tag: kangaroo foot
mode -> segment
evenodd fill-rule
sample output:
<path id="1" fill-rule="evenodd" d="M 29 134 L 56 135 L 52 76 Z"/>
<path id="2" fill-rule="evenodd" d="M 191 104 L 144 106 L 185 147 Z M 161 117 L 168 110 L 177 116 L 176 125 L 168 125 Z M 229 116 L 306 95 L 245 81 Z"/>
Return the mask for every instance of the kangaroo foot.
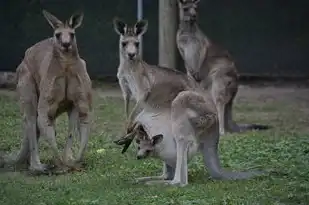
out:
<path id="1" fill-rule="evenodd" d="M 187 185 L 188 184 L 185 184 L 179 181 L 175 180 L 152 180 L 154 181 L 149 181 L 144 184 L 149 185 L 159 185 L 157 184 L 169 185 L 183 187 Z"/>
<path id="2" fill-rule="evenodd" d="M 156 185 L 160 184 L 164 185 L 169 184 L 170 181 L 171 183 L 171 180 L 151 180 L 144 183 L 147 185 Z"/>
<path id="3" fill-rule="evenodd" d="M 55 167 L 52 165 L 43 164 L 39 164 L 37 165 L 31 165 L 29 168 L 29 174 L 32 175 L 49 175 L 51 174 L 51 170 Z"/>
<path id="4" fill-rule="evenodd" d="M 167 177 L 165 175 L 161 175 L 159 176 L 155 176 L 143 177 L 137 178 L 135 179 L 135 183 L 139 183 L 151 181 L 161 181 L 166 179 Z"/>
<path id="5" fill-rule="evenodd" d="M 79 172 L 84 170 L 85 164 L 86 163 L 80 162 L 75 162 L 68 165 L 68 166 L 71 172 L 72 171 L 79 171 Z"/>

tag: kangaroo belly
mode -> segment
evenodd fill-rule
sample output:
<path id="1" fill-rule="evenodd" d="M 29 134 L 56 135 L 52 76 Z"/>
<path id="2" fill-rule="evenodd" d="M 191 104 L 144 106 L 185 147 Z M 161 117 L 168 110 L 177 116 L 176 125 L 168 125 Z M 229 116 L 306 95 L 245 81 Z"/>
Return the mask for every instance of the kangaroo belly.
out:
<path id="1" fill-rule="evenodd" d="M 76 102 L 82 100 L 86 100 L 87 96 L 86 97 L 86 93 L 83 87 L 83 83 L 79 78 L 77 75 L 72 75 L 74 76 L 69 76 L 67 79 L 67 99 L 72 100 L 70 101 Z"/>
<path id="2" fill-rule="evenodd" d="M 49 89 L 46 93 L 42 93 L 47 96 L 47 100 L 49 104 L 49 108 L 48 115 L 52 117 L 56 117 L 62 113 L 70 109 L 74 106 L 74 103 L 84 99 L 86 99 L 86 95 L 83 91 L 82 86 L 80 82 L 77 77 L 78 76 L 59 76 L 54 78 L 52 82 L 50 84 Z"/>
<path id="3" fill-rule="evenodd" d="M 164 138 L 168 136 L 173 136 L 171 127 L 172 125 L 171 121 L 170 112 L 166 111 L 167 112 L 153 112 L 145 111 L 145 109 L 137 116 L 136 120 L 140 122 L 144 125 L 146 131 L 149 136 L 153 136 L 155 135 L 162 134 Z"/>
<path id="4" fill-rule="evenodd" d="M 44 82 L 42 79 L 43 86 L 44 86 L 42 90 L 41 88 L 41 95 L 47 100 L 48 106 L 48 116 L 52 118 L 54 118 L 58 115 L 61 114 L 62 109 L 59 109 L 59 107 L 63 104 L 65 104 L 62 102 L 66 101 L 65 80 L 65 78 L 61 76 L 62 77 L 55 77 L 49 82 L 51 83 Z M 47 87 L 47 88 L 45 87 L 46 85 Z"/>
<path id="5" fill-rule="evenodd" d="M 176 167 L 177 156 L 177 152 L 176 143 L 171 137 L 168 137 L 164 139 L 161 146 L 158 146 L 157 150 L 157 154 L 158 158 L 159 158 L 172 167 Z M 188 150 L 187 155 L 188 162 L 195 156 L 198 150 L 197 147 L 198 147 L 195 143 L 194 145 L 190 145 Z M 168 142 L 169 141 L 171 142 Z"/>
<path id="6" fill-rule="evenodd" d="M 143 124 L 148 135 L 150 136 L 154 136 L 158 134 L 163 134 L 163 140 L 156 148 L 156 153 L 157 157 L 161 159 L 174 168 L 176 165 L 177 155 L 177 151 L 176 142 L 173 135 L 172 130 L 172 123 L 170 115 L 170 112 L 155 113 L 147 112 L 144 110 L 138 115 L 137 120 Z M 195 142 L 189 145 L 188 154 L 188 161 L 195 155 L 198 150 L 198 146 Z"/>

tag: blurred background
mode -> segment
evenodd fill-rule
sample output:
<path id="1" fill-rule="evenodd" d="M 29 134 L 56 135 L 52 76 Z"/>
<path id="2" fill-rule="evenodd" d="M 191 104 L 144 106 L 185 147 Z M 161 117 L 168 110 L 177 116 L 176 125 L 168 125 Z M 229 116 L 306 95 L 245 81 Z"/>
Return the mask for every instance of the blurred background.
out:
<path id="1" fill-rule="evenodd" d="M 309 11 L 309 1 L 305 0 L 284 1 L 280 0 L 219 0 L 213 1 L 201 0 L 199 10 L 199 23 L 204 33 L 212 40 L 229 50 L 235 59 L 241 76 L 290 77 L 307 78 L 309 74 Z M 3 0 L 0 2 L 1 30 L 0 36 L 1 64 L 0 71 L 14 71 L 23 58 L 25 50 L 35 43 L 45 38 L 52 36 L 53 31 L 41 13 L 42 9 L 46 9 L 62 20 L 68 19 L 74 11 L 81 10 L 85 13 L 83 25 L 77 31 L 78 46 L 80 54 L 87 62 L 89 73 L 92 79 L 101 78 L 115 78 L 118 65 L 118 35 L 113 31 L 112 20 L 114 16 L 118 16 L 130 24 L 135 23 L 137 12 L 137 0 L 131 0 L 33 0 Z M 158 64 L 158 0 L 143 0 L 143 16 L 149 20 L 148 32 L 144 36 L 143 57 L 149 63 Z M 177 69 L 183 70 L 183 63 L 178 56 L 177 61 Z"/>

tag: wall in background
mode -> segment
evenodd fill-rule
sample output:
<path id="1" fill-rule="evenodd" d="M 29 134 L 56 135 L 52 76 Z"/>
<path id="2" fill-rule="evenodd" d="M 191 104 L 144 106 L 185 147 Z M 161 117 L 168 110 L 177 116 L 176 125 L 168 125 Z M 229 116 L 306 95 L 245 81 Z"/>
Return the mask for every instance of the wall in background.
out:
<path id="1" fill-rule="evenodd" d="M 309 76 L 309 29 L 308 21 L 309 17 L 309 1 L 303 0 L 286 1 L 274 0 L 261 0 L 257 1 L 237 0 L 233 1 L 227 0 L 219 0 L 217 1 L 201 1 L 199 9 L 199 20 L 202 30 L 211 39 L 229 50 L 236 60 L 241 75 L 262 76 Z M 136 15 L 136 0 L 116 0 L 112 1 L 90 0 L 86 1 L 80 0 L 14 0 L 0 2 L 0 22 L 2 26 L 2 31 L 0 35 L 1 61 L 1 71 L 14 71 L 22 59 L 27 48 L 39 41 L 52 35 L 52 29 L 42 15 L 41 11 L 42 7 L 63 20 L 67 19 L 75 10 L 83 10 L 85 14 L 83 25 L 77 31 L 77 37 L 80 54 L 87 62 L 89 72 L 92 78 L 111 76 L 115 77 L 118 65 L 118 35 L 113 31 L 112 20 L 114 16 L 119 16 L 130 24 L 135 23 Z M 144 37 L 144 58 L 148 63 L 157 64 L 158 60 L 158 1 L 150 0 L 144 0 L 144 15 L 149 21 L 148 31 Z M 183 63 L 179 58 L 178 69 L 183 69 Z"/>

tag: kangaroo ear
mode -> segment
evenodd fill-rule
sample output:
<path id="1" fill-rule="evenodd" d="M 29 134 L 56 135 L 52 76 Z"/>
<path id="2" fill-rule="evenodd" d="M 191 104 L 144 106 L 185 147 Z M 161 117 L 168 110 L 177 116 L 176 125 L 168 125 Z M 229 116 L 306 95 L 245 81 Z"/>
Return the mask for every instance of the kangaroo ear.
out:
<path id="1" fill-rule="evenodd" d="M 126 23 L 125 23 L 117 17 L 116 16 L 113 20 L 113 23 L 114 29 L 116 32 L 117 33 L 120 35 L 124 35 L 126 31 L 127 26 Z"/>
<path id="2" fill-rule="evenodd" d="M 162 142 L 163 138 L 163 135 L 161 134 L 159 134 L 152 137 L 152 144 L 155 145 L 160 144 L 158 143 Z"/>
<path id="3" fill-rule="evenodd" d="M 84 15 L 83 12 L 77 12 L 71 16 L 69 20 L 69 26 L 74 29 L 78 28 L 82 23 Z"/>
<path id="4" fill-rule="evenodd" d="M 138 36 L 142 35 L 147 31 L 148 27 L 148 21 L 146 20 L 141 20 L 137 22 L 136 23 L 134 27 L 134 31 L 136 36 Z"/>
<path id="5" fill-rule="evenodd" d="M 195 4 L 197 4 L 201 1 L 199 0 L 193 0 L 194 5 Z"/>
<path id="6" fill-rule="evenodd" d="M 59 27 L 63 25 L 63 22 L 61 21 L 56 17 L 47 11 L 45 10 L 42 11 L 43 15 L 48 22 L 52 27 L 53 29 L 57 29 Z"/>

